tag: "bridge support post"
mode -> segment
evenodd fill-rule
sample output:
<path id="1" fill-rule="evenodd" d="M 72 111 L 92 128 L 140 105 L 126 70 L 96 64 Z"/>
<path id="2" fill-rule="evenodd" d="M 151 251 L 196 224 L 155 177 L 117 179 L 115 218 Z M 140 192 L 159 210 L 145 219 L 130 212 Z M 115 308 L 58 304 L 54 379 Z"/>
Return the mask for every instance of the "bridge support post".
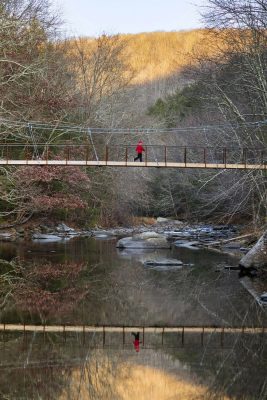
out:
<path id="1" fill-rule="evenodd" d="M 247 158 L 247 150 L 245 147 L 243 150 L 243 163 L 245 167 L 246 170 Z"/>
<path id="2" fill-rule="evenodd" d="M 227 151 L 225 147 L 223 150 L 223 163 L 226 169 L 227 159 Z"/>
<path id="3" fill-rule="evenodd" d="M 85 344 L 85 325 L 83 325 L 83 347 Z"/>
<path id="4" fill-rule="evenodd" d="M 265 170 L 267 167 L 267 160 L 265 160 L 264 154 L 265 156 L 265 152 L 263 149 L 261 152 L 261 162 L 262 168 L 263 166 Z"/>
<path id="5" fill-rule="evenodd" d="M 222 328 L 221 333 L 221 346 L 223 349 L 224 345 L 224 328 Z"/>
<path id="6" fill-rule="evenodd" d="M 86 166 L 88 164 L 89 154 L 89 149 L 87 145 L 86 147 Z"/>
<path id="7" fill-rule="evenodd" d="M 201 345 L 203 348 L 204 342 L 204 326 L 201 333 Z"/>
<path id="8" fill-rule="evenodd" d="M 27 165 L 28 163 L 29 157 L 29 153 L 28 146 L 27 144 L 24 150 L 26 162 Z"/>
<path id="9" fill-rule="evenodd" d="M 145 329 L 143 326 L 143 342 L 142 340 L 143 344 L 143 348 L 145 344 Z"/>
<path id="10" fill-rule="evenodd" d="M 66 329 L 64 328 L 66 328 L 64 324 L 63 326 L 63 335 L 64 343 L 66 343 Z"/>
<path id="11" fill-rule="evenodd" d="M 23 343 L 26 344 L 27 344 L 27 336 L 25 328 L 25 324 L 24 322 L 23 333 Z"/>
<path id="12" fill-rule="evenodd" d="M 103 330 L 102 343 L 103 349 L 105 346 L 105 326 L 103 326 Z"/>
<path id="13" fill-rule="evenodd" d="M 5 336 L 6 330 L 6 325 L 4 322 L 3 326 L 4 324 L 3 328 L 4 328 L 2 332 L 2 339 L 5 344 L 5 340 L 6 334 Z"/>
<path id="14" fill-rule="evenodd" d="M 68 145 L 67 145 L 65 149 L 65 161 L 66 165 L 67 165 L 70 158 L 70 149 Z"/>
<path id="15" fill-rule="evenodd" d="M 105 149 L 105 162 L 107 166 L 108 158 L 108 146 L 106 146 Z"/>
<path id="16" fill-rule="evenodd" d="M 49 145 L 46 145 L 45 153 L 46 155 L 46 164 L 48 164 L 49 154 Z"/>
<path id="17" fill-rule="evenodd" d="M 8 165 L 9 157 L 9 147 L 10 146 L 6 145 L 6 162 Z"/>
<path id="18" fill-rule="evenodd" d="M 46 340 L 46 336 L 45 329 L 45 325 L 43 325 L 43 341 L 45 344 Z"/>

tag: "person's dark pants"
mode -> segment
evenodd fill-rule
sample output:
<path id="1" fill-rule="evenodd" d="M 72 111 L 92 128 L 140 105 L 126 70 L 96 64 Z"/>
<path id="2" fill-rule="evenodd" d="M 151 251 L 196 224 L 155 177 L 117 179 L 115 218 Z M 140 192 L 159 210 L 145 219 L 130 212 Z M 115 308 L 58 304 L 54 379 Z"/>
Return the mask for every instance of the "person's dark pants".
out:
<path id="1" fill-rule="evenodd" d="M 134 158 L 134 162 L 135 161 L 139 159 L 141 163 L 142 161 L 142 153 L 138 153 L 137 157 Z"/>
<path id="2" fill-rule="evenodd" d="M 140 333 L 138 332 L 136 333 L 132 332 L 131 334 L 134 336 L 135 340 L 140 340 L 139 337 L 140 337 Z"/>

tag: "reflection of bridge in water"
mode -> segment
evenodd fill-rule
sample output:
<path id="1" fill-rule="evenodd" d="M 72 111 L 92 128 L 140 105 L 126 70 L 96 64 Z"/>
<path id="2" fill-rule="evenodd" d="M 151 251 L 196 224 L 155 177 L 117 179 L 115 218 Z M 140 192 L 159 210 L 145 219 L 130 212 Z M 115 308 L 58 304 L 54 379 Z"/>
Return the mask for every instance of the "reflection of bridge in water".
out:
<path id="1" fill-rule="evenodd" d="M 80 344 L 84 345 L 89 344 L 94 348 L 107 348 L 105 347 L 126 348 L 132 345 L 132 341 L 131 332 L 140 332 L 141 348 L 156 348 L 160 347 L 175 348 L 190 346 L 203 346 L 227 348 L 232 346 L 238 335 L 245 340 L 252 337 L 264 342 L 267 331 L 267 327 L 263 326 L 259 327 L 249 326 L 126 326 L 70 325 L 39 325 L 17 324 L 0 324 L 0 330 L 2 334 L 2 341 L 6 342 L 11 334 L 23 334 L 23 340 L 27 342 L 30 333 L 39 335 L 45 340 L 50 335 L 57 334 L 60 341 L 66 342 L 67 338 L 78 340 Z"/>
<path id="2" fill-rule="evenodd" d="M 134 162 L 133 158 L 135 154 L 135 146 L 131 145 L 111 146 L 104 145 L 96 150 L 96 147 L 84 144 L 79 145 L 67 144 L 32 144 L 0 143 L 0 165 L 31 165 L 84 166 L 136 167 L 182 168 L 207 169 L 267 170 L 267 149 L 243 148 L 221 148 L 189 146 L 176 146 L 154 145 L 144 146 L 145 150 L 142 162 Z"/>

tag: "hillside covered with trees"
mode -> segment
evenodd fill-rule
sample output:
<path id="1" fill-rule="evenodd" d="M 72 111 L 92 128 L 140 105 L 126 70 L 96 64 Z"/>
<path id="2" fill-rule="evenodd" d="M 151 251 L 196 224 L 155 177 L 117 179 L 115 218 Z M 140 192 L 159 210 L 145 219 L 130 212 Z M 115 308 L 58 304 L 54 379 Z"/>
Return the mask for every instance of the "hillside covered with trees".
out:
<path id="1" fill-rule="evenodd" d="M 132 35 L 103 35 L 97 38 L 75 38 L 63 40 L 60 34 L 61 25 L 58 17 L 54 15 L 48 1 L 34 0 L 4 0 L 0 7 L 1 30 L 0 39 L 1 142 L 10 143 L 31 141 L 33 132 L 19 125 L 15 128 L 7 123 L 39 121 L 59 126 L 94 127 L 109 129 L 109 137 L 96 136 L 93 140 L 100 149 L 104 141 L 115 144 L 135 144 L 140 137 L 148 144 L 212 146 L 213 148 L 234 147 L 264 148 L 266 143 L 267 85 L 266 62 L 266 6 L 262 1 L 238 2 L 210 0 L 210 7 L 206 15 L 207 29 L 184 32 L 157 32 Z M 0 168 L 0 182 L 1 226 L 9 226 L 36 218 L 63 220 L 83 226 L 127 224 L 133 216 L 173 216 L 190 220 L 212 219 L 221 221 L 246 220 L 261 225 L 266 219 L 266 173 L 262 171 L 243 172 L 171 171 L 148 170 L 84 169 L 74 167 L 68 171 L 63 167 L 38 167 L 34 171 L 24 167 Z M 34 132 L 36 142 L 58 143 L 63 140 L 78 145 L 87 140 L 83 135 L 74 134 L 70 128 L 60 133 L 55 129 L 48 132 L 40 129 Z M 112 134 L 112 128 L 135 128 L 136 132 L 130 136 Z M 180 128 L 176 133 L 160 133 L 167 128 Z M 158 129 L 158 133 L 148 136 L 148 128 Z"/>

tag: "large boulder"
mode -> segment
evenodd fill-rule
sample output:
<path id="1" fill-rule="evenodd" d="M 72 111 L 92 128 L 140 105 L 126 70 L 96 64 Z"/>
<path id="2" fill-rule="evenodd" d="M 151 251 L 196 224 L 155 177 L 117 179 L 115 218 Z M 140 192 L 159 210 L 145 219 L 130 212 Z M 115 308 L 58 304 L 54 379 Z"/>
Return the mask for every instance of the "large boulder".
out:
<path id="1" fill-rule="evenodd" d="M 240 265 L 241 269 L 244 268 L 248 269 L 251 268 L 258 268 L 267 267 L 267 230 L 250 250 L 249 252 L 244 255 L 240 261 L 239 265 Z"/>
<path id="2" fill-rule="evenodd" d="M 9 232 L 0 232 L 0 240 L 8 241 L 9 240 L 13 240 L 11 239 L 15 237 L 15 235 Z"/>
<path id="3" fill-rule="evenodd" d="M 146 232 L 139 234 L 135 235 L 132 237 L 128 237 L 120 239 L 117 243 L 116 247 L 119 248 L 137 248 L 148 249 L 155 248 L 166 249 L 170 249 L 170 244 L 167 240 L 165 235 L 158 234 L 155 232 Z"/>
<path id="4" fill-rule="evenodd" d="M 58 224 L 57 228 L 56 226 L 56 231 L 63 234 L 75 235 L 76 233 L 76 231 L 72 228 L 68 226 L 64 223 L 60 223 L 62 224 Z"/>
<path id="5" fill-rule="evenodd" d="M 169 218 L 158 217 L 157 219 L 157 223 L 166 223 L 170 221 Z"/>
<path id="6" fill-rule="evenodd" d="M 62 240 L 62 237 L 56 235 L 50 234 L 43 234 L 39 233 L 35 233 L 32 235 L 32 239 L 35 240 L 54 241 L 58 241 Z"/>

